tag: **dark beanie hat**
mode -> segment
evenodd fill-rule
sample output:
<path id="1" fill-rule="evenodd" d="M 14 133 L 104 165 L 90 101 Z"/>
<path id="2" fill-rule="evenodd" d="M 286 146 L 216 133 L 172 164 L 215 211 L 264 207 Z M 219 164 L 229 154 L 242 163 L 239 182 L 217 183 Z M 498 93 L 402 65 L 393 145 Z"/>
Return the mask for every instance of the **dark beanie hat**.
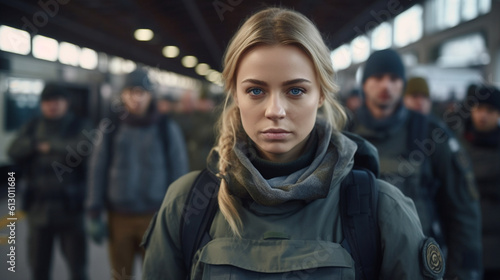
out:
<path id="1" fill-rule="evenodd" d="M 427 82 L 424 78 L 420 77 L 414 77 L 410 79 L 409 79 L 406 85 L 405 95 L 420 95 L 424 96 L 428 98 L 430 97 L 429 87 Z"/>
<path id="2" fill-rule="evenodd" d="M 63 99 L 67 99 L 69 98 L 69 94 L 67 90 L 62 86 L 58 84 L 54 83 L 48 83 L 44 88 L 41 94 L 40 99 L 42 101 L 44 101 L 58 99 L 62 98 Z"/>
<path id="3" fill-rule="evenodd" d="M 371 76 L 379 74 L 391 73 L 396 75 L 405 81 L 405 69 L 401 58 L 397 52 L 391 49 L 386 49 L 373 52 L 368 59 L 365 65 L 362 80 L 362 85 Z"/>
<path id="4" fill-rule="evenodd" d="M 132 72 L 128 74 L 125 78 L 124 88 L 135 87 L 141 87 L 148 91 L 152 93 L 153 88 L 153 84 L 149 78 L 148 74 L 145 70 L 141 69 L 137 69 Z"/>
<path id="5" fill-rule="evenodd" d="M 500 91 L 497 87 L 484 85 L 476 89 L 476 91 L 475 95 L 479 104 L 487 104 L 491 106 L 497 110 L 500 111 Z"/>

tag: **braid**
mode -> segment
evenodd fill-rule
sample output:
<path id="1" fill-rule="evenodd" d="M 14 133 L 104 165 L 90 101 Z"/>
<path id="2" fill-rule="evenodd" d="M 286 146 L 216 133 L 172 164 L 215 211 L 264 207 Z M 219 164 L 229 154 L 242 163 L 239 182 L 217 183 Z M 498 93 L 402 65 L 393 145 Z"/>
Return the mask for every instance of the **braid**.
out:
<path id="1" fill-rule="evenodd" d="M 219 168 L 219 176 L 221 180 L 218 198 L 219 207 L 221 212 L 229 224 L 232 231 L 235 236 L 240 236 L 240 230 L 242 223 L 241 219 L 238 214 L 238 205 L 236 199 L 230 193 L 226 179 L 227 172 L 230 168 L 231 164 L 229 160 L 230 155 L 236 143 L 236 136 L 239 125 L 240 126 L 238 109 L 233 103 L 230 106 L 225 108 L 221 118 L 219 121 L 219 126 L 220 134 L 217 145 L 215 148 L 219 155 L 218 170 Z"/>

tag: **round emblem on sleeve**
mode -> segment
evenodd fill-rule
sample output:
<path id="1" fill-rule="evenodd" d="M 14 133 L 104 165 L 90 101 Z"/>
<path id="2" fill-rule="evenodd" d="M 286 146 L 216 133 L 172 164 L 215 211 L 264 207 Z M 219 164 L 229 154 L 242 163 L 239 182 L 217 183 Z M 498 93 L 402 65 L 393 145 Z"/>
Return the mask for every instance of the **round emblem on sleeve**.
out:
<path id="1" fill-rule="evenodd" d="M 440 248 L 433 238 L 427 238 L 422 247 L 422 253 L 423 273 L 427 276 L 433 279 L 438 279 L 443 277 L 445 265 Z"/>

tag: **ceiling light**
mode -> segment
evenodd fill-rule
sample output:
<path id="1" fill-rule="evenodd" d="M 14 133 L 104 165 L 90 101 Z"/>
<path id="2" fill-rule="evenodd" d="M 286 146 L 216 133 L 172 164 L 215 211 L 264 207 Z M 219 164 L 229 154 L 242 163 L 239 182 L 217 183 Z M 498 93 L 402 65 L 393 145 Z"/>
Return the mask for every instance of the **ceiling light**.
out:
<path id="1" fill-rule="evenodd" d="M 206 79 L 210 81 L 210 82 L 217 83 L 222 81 L 222 76 L 220 72 L 216 71 L 210 71 L 210 72 L 206 77 Z"/>
<path id="2" fill-rule="evenodd" d="M 59 43 L 54 39 L 47 37 L 39 35 L 35 35 L 32 42 L 33 44 L 33 48 L 32 52 L 34 57 L 40 59 L 51 61 L 56 61 L 58 57 L 58 51 Z"/>
<path id="3" fill-rule="evenodd" d="M 162 52 L 165 57 L 170 58 L 174 58 L 178 56 L 179 54 L 179 48 L 175 46 L 167 46 L 163 48 Z"/>
<path id="4" fill-rule="evenodd" d="M 0 25 L 0 50 L 19 54 L 26 55 L 31 51 L 31 38 L 28 32 L 22 30 L 9 27 L 8 26 Z"/>
<path id="5" fill-rule="evenodd" d="M 149 41 L 153 38 L 154 34 L 152 30 L 148 29 L 138 29 L 134 32 L 134 36 L 136 40 L 141 41 Z"/>
<path id="6" fill-rule="evenodd" d="M 81 49 L 77 46 L 73 44 L 65 42 L 61 42 L 59 45 L 59 54 L 58 56 L 61 63 L 74 66 L 78 66 L 79 65 Z"/>
<path id="7" fill-rule="evenodd" d="M 195 67 L 198 61 L 196 57 L 194 56 L 184 56 L 181 62 L 183 66 L 187 68 L 191 68 Z"/>
<path id="8" fill-rule="evenodd" d="M 197 65 L 195 69 L 196 73 L 202 76 L 204 76 L 209 73 L 207 72 L 210 70 L 210 66 L 208 64 L 204 63 L 201 63 Z"/>
<path id="9" fill-rule="evenodd" d="M 81 49 L 80 58 L 80 65 L 82 68 L 92 70 L 97 68 L 98 64 L 98 57 L 97 53 L 93 50 L 88 48 L 83 48 Z"/>

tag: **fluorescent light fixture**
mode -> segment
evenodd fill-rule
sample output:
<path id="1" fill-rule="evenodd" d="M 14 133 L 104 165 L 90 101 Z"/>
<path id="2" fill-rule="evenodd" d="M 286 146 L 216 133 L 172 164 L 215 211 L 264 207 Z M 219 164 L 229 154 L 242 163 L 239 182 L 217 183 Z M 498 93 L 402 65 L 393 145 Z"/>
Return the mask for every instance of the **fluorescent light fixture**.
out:
<path id="1" fill-rule="evenodd" d="M 192 68 L 196 66 L 198 61 L 198 59 L 194 56 L 184 56 L 181 61 L 182 65 L 187 68 Z"/>
<path id="2" fill-rule="evenodd" d="M 220 83 L 222 79 L 222 76 L 220 72 L 213 70 L 215 71 L 210 71 L 210 72 L 206 77 L 207 80 L 214 83 Z"/>
<path id="3" fill-rule="evenodd" d="M 109 69 L 110 73 L 115 74 L 121 74 L 122 64 L 123 59 L 119 57 L 112 57 L 109 62 Z"/>
<path id="4" fill-rule="evenodd" d="M 136 63 L 130 60 L 123 60 L 122 63 L 121 68 L 124 74 L 125 73 L 130 73 L 134 71 L 137 68 Z"/>
<path id="5" fill-rule="evenodd" d="M 371 34 L 371 45 L 373 50 L 380 50 L 388 48 L 390 48 L 392 44 L 392 27 L 389 23 L 385 22 L 379 25 L 379 26 L 375 28 Z"/>
<path id="6" fill-rule="evenodd" d="M 96 69 L 98 65 L 98 57 L 97 53 L 93 50 L 88 48 L 83 48 L 81 49 L 80 58 L 80 66 L 85 69 L 92 70 Z"/>
<path id="7" fill-rule="evenodd" d="M 350 45 L 352 62 L 357 63 L 363 62 L 364 61 L 369 57 L 370 51 L 370 42 L 367 36 L 361 35 L 360 35 L 353 40 Z"/>
<path id="8" fill-rule="evenodd" d="M 344 44 L 331 52 L 331 58 L 333 67 L 335 71 L 342 70 L 348 68 L 351 64 L 352 60 L 351 59 L 351 54 L 349 45 L 345 44 Z"/>
<path id="9" fill-rule="evenodd" d="M 179 52 L 179 48 L 175 46 L 167 46 L 163 48 L 162 52 L 165 57 L 170 58 L 174 58 L 178 56 L 180 51 Z"/>
<path id="10" fill-rule="evenodd" d="M 3 25 L 0 25 L 0 50 L 14 53 L 23 55 L 27 55 L 31 50 L 31 40 L 30 36 L 28 32 Z"/>
<path id="11" fill-rule="evenodd" d="M 150 41 L 154 36 L 154 34 L 152 30 L 150 29 L 138 29 L 134 32 L 134 36 L 136 40 L 141 41 Z"/>
<path id="12" fill-rule="evenodd" d="M 77 46 L 73 44 L 65 42 L 61 42 L 59 45 L 59 60 L 61 63 L 73 66 L 78 66 L 80 61 L 80 47 Z"/>
<path id="13" fill-rule="evenodd" d="M 58 42 L 54 39 L 47 37 L 39 35 L 35 35 L 33 38 L 33 56 L 36 58 L 51 61 L 56 61 L 58 57 L 58 50 L 59 46 Z"/>

